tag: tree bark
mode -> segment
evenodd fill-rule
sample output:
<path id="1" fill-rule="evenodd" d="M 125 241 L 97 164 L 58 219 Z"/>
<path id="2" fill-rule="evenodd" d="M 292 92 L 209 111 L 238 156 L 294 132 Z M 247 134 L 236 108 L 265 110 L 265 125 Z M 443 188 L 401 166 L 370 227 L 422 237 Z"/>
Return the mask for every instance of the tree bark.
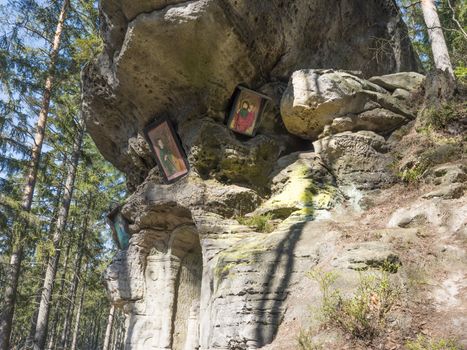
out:
<path id="1" fill-rule="evenodd" d="M 431 45 L 435 66 L 436 68 L 449 73 L 453 80 L 455 80 L 453 69 L 449 55 L 448 50 L 444 36 L 434 0 L 421 0 L 421 6 Z"/>
<path id="2" fill-rule="evenodd" d="M 72 338 L 72 344 L 70 350 L 75 350 L 77 345 L 77 340 L 78 336 L 79 326 L 81 315 L 83 305 L 85 290 L 85 284 L 83 283 L 81 295 L 79 303 L 74 326 Z"/>
<path id="3" fill-rule="evenodd" d="M 53 320 L 51 331 L 49 335 L 49 341 L 47 347 L 48 350 L 52 350 L 54 348 L 57 330 L 57 326 L 59 322 L 60 318 L 60 307 L 63 296 L 64 289 L 66 277 L 66 273 L 68 268 L 68 260 L 69 262 L 71 243 L 67 247 L 63 268 L 60 284 L 59 292 L 58 295 L 60 296 L 55 306 L 55 310 Z"/>
<path id="4" fill-rule="evenodd" d="M 50 54 L 49 71 L 46 80 L 34 140 L 31 151 L 31 157 L 28 169 L 28 173 L 23 191 L 22 208 L 25 212 L 30 212 L 37 176 L 49 109 L 52 90 L 55 73 L 56 60 L 58 55 L 65 21 L 69 5 L 69 0 L 64 0 L 59 17 Z M 6 282 L 4 298 L 4 307 L 0 314 L 0 350 L 10 350 L 10 340 L 18 283 L 23 255 L 23 239 L 26 235 L 27 224 L 24 224 L 21 230 L 17 224 L 12 234 L 11 253 Z"/>
<path id="5" fill-rule="evenodd" d="M 104 340 L 104 344 L 102 350 L 109 350 L 110 341 L 111 337 L 113 322 L 114 317 L 115 307 L 114 305 L 111 305 L 109 313 L 108 320 L 106 328 Z"/>
<path id="6" fill-rule="evenodd" d="M 80 236 L 74 265 L 75 267 L 75 271 L 71 285 L 71 288 L 68 294 L 68 298 L 69 302 L 66 314 L 64 319 L 59 349 L 66 349 L 68 341 L 69 329 L 71 324 L 77 291 L 80 280 L 81 267 L 84 254 L 85 243 L 85 238 L 88 232 L 89 224 L 89 213 L 93 210 L 94 206 L 93 202 L 87 203 L 87 208 L 84 217 L 83 229 Z M 90 200 L 92 201 L 92 196 Z"/>
<path id="7" fill-rule="evenodd" d="M 39 306 L 39 310 L 34 339 L 34 350 L 43 350 L 45 346 L 47 334 L 48 320 L 54 282 L 58 266 L 60 255 L 60 244 L 63 232 L 66 226 L 68 214 L 73 192 L 75 179 L 81 151 L 82 140 L 84 132 L 84 128 L 80 119 L 76 136 L 74 141 L 71 161 L 68 168 L 68 173 L 64 188 L 64 192 L 58 218 L 56 227 L 53 236 L 54 253 L 49 259 L 42 292 L 41 302 Z"/>
<path id="8" fill-rule="evenodd" d="M 31 320 L 31 324 L 28 337 L 27 336 L 26 343 L 26 348 L 32 347 L 32 343 L 37 319 L 38 312 L 38 308 L 37 306 Z M 40 287 L 43 280 L 45 276 L 46 266 L 45 262 L 42 263 L 41 272 L 41 277 L 39 281 L 38 286 L 35 297 L 35 305 L 39 305 L 41 296 L 41 289 Z"/>

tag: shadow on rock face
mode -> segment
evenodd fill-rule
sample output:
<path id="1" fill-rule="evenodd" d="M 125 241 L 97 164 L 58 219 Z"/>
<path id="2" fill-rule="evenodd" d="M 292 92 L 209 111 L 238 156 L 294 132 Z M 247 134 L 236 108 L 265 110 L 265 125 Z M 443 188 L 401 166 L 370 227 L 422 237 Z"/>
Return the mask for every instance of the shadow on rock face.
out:
<path id="1" fill-rule="evenodd" d="M 298 241 L 299 241 L 303 231 L 304 223 L 298 223 L 291 226 L 288 233 L 279 243 L 275 248 L 273 253 L 274 258 L 269 265 L 263 283 L 264 288 L 262 292 L 262 297 L 258 309 L 261 313 L 255 333 L 257 344 L 260 347 L 270 343 L 274 339 L 283 316 L 284 311 L 284 305 L 287 295 L 287 290 L 290 286 L 292 276 L 295 265 L 295 249 Z M 265 327 L 265 325 L 270 325 L 270 327 Z"/>

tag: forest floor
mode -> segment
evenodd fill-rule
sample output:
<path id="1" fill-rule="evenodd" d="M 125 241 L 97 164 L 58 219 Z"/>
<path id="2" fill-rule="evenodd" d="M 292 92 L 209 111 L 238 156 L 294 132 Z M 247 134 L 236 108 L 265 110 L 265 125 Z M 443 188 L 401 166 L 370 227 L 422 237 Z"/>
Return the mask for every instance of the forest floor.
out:
<path id="1" fill-rule="evenodd" d="M 437 190 L 441 187 L 432 183 L 397 184 L 387 189 L 367 192 L 360 202 L 364 208 L 359 208 L 347 203 L 334 210 L 330 219 L 314 222 L 305 227 L 304 237 L 308 237 L 306 230 L 337 233 L 337 238 L 333 243 L 332 253 L 322 259 L 317 267 L 326 271 L 332 271 L 335 257 L 344 254 L 346 247 L 365 242 L 389 243 L 392 251 L 399 259 L 401 267 L 393 277 L 400 293 L 389 314 L 387 321 L 379 334 L 371 339 L 361 340 L 334 327 L 327 322 L 316 323 L 316 311 L 322 301 L 321 293 L 315 281 L 305 278 L 295 287 L 288 300 L 288 310 L 302 309 L 301 313 L 293 312 L 286 315 L 275 341 L 264 349 L 299 348 L 297 336 L 300 332 L 310 332 L 309 349 L 419 349 L 409 345 L 411 340 L 416 345 L 431 341 L 434 346 L 451 342 L 455 347 L 445 349 L 463 349 L 467 347 L 467 338 L 465 334 L 467 327 L 467 281 L 466 277 L 467 217 L 467 198 L 461 195 L 456 198 L 446 198 L 436 196 L 424 198 L 426 194 Z M 450 167 L 458 164 L 448 163 L 443 165 Z"/>

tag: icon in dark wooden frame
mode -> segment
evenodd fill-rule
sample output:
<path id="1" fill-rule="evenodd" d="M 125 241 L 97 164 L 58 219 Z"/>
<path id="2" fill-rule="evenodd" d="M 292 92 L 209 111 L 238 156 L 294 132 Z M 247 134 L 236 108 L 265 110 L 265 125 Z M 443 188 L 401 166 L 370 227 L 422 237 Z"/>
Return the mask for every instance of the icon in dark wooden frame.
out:
<path id="1" fill-rule="evenodd" d="M 111 228 L 114 241 L 121 250 L 125 250 L 128 249 L 130 236 L 129 231 L 128 223 L 121 213 L 121 206 L 114 208 L 107 216 L 108 223 Z"/>
<path id="2" fill-rule="evenodd" d="M 228 119 L 227 125 L 229 129 L 237 133 L 249 136 L 255 136 L 256 133 L 261 121 L 261 117 L 267 105 L 271 98 L 265 95 L 239 85 L 236 89 L 235 95 Z"/>
<path id="3" fill-rule="evenodd" d="M 149 144 L 165 182 L 169 185 L 189 173 L 189 164 L 179 138 L 174 129 L 171 122 L 168 118 L 161 118 L 145 127 L 143 131 L 146 140 Z"/>

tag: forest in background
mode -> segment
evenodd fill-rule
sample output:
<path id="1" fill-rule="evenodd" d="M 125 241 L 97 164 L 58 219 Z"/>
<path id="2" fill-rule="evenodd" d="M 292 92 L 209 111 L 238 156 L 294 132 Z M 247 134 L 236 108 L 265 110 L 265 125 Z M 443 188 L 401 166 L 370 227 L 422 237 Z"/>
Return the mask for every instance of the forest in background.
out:
<path id="1" fill-rule="evenodd" d="M 96 57 L 103 47 L 99 32 L 98 3 L 91 0 L 38 1 L 28 0 L 1 0 L 0 5 L 0 292 L 0 350 L 37 348 L 46 349 L 123 349 L 123 315 L 117 311 L 112 322 L 108 322 L 113 311 L 107 299 L 101 274 L 117 250 L 106 224 L 105 216 L 114 204 L 122 201 L 126 197 L 125 178 L 113 166 L 104 160 L 87 134 L 80 113 L 80 71 L 86 63 Z M 451 59 L 458 81 L 467 82 L 467 3 L 461 0 L 443 0 L 436 3 Z M 426 27 L 419 4 L 413 0 L 398 0 L 402 15 L 409 29 L 409 34 L 426 72 L 435 66 Z M 43 134 L 43 140 L 37 138 L 38 132 Z"/>

